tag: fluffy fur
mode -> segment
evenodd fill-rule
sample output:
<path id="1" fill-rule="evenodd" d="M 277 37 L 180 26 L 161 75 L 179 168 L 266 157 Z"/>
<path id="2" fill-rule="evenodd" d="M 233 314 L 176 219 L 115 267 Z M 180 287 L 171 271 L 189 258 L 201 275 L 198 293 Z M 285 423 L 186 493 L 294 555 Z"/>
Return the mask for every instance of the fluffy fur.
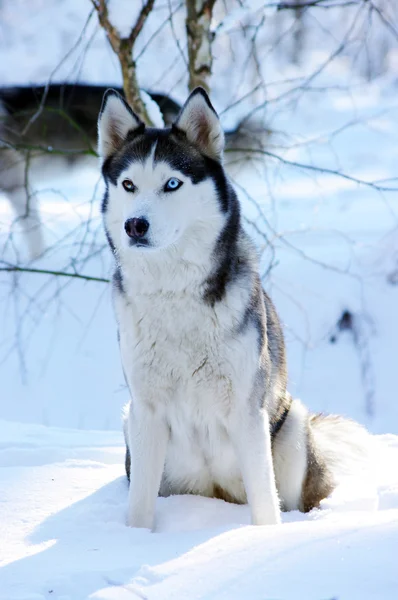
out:
<path id="1" fill-rule="evenodd" d="M 156 496 L 191 493 L 249 504 L 253 523 L 259 525 L 280 523 L 280 508 L 310 510 L 331 492 L 336 483 L 333 468 L 340 453 L 342 436 L 361 429 L 330 417 L 310 416 L 300 401 L 292 400 L 286 390 L 287 381 L 283 335 L 275 308 L 261 286 L 255 249 L 242 229 L 239 203 L 222 167 L 223 133 L 217 116 L 205 92 L 199 88 L 192 93 L 173 127 L 163 130 L 145 128 L 120 96 L 111 90 L 105 97 L 99 120 L 99 146 L 106 189 L 102 207 L 107 238 L 115 259 L 114 298 L 123 368 L 132 398 L 125 415 L 126 469 L 130 481 L 128 522 L 129 526 L 153 528 Z M 137 219 L 148 223 L 148 231 L 135 234 L 125 222 Z M 350 441 L 344 454 L 355 454 Z"/>

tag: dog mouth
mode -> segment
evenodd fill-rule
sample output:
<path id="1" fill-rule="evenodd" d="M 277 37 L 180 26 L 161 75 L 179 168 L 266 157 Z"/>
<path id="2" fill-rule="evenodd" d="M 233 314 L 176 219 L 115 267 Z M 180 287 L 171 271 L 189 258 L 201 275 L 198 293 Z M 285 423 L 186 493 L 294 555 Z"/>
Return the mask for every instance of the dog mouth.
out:
<path id="1" fill-rule="evenodd" d="M 129 241 L 130 246 L 136 248 L 147 248 L 151 246 L 151 245 L 147 239 L 142 239 L 130 238 Z"/>

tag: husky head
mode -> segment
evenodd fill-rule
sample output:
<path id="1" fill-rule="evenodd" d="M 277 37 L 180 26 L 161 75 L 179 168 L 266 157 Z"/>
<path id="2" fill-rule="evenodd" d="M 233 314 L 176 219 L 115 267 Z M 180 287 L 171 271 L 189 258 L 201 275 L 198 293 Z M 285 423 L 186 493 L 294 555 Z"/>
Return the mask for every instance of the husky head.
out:
<path id="1" fill-rule="evenodd" d="M 144 254 L 148 257 L 157 250 L 174 249 L 184 258 L 188 257 L 193 241 L 206 253 L 206 247 L 214 249 L 214 245 L 231 214 L 231 207 L 238 211 L 236 197 L 227 179 L 222 166 L 224 135 L 217 115 L 205 91 L 198 87 L 189 97 L 176 121 L 171 128 L 161 129 L 146 127 L 119 94 L 110 89 L 105 95 L 99 118 L 99 151 L 106 188 L 102 209 L 109 243 L 116 254 L 134 253 L 136 258 Z"/>

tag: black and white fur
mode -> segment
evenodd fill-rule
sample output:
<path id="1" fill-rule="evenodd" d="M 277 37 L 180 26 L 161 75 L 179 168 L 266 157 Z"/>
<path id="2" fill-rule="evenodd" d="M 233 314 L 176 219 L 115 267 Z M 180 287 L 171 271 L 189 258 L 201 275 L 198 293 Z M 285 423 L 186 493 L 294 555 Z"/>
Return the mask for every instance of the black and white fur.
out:
<path id="1" fill-rule="evenodd" d="M 125 417 L 126 468 L 130 481 L 128 520 L 129 526 L 153 528 L 156 496 L 191 493 L 249 504 L 253 524 L 264 525 L 280 523 L 280 510 L 310 510 L 334 489 L 336 468 L 348 456 L 361 456 L 361 443 L 366 434 L 357 424 L 334 417 L 310 416 L 302 404 L 288 395 L 284 343 L 281 327 L 272 303 L 261 287 L 255 248 L 242 229 L 239 202 L 222 166 L 224 138 L 220 123 L 205 91 L 196 88 L 187 101 L 173 127 L 162 130 L 145 127 L 117 92 L 107 92 L 99 118 L 99 151 L 106 188 L 102 209 L 107 237 L 115 259 L 114 304 L 118 325 L 122 365 L 132 398 Z M 340 433 L 348 434 L 345 453 L 339 450 Z"/>

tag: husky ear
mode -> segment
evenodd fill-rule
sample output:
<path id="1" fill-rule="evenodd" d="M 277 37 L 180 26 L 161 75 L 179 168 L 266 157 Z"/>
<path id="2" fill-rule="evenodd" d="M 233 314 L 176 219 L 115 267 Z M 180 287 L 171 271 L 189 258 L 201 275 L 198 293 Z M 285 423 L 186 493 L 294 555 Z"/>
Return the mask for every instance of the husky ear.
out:
<path id="1" fill-rule="evenodd" d="M 207 94 L 203 88 L 197 87 L 191 94 L 182 109 L 174 125 L 180 130 L 184 132 L 189 142 L 196 146 L 202 153 L 220 162 L 222 161 L 224 145 L 224 134 L 217 114 L 211 103 Z"/>
<path id="2" fill-rule="evenodd" d="M 98 152 L 102 162 L 122 146 L 129 132 L 145 127 L 144 123 L 138 118 L 124 99 L 115 91 L 110 89 L 105 92 L 98 120 Z"/>

